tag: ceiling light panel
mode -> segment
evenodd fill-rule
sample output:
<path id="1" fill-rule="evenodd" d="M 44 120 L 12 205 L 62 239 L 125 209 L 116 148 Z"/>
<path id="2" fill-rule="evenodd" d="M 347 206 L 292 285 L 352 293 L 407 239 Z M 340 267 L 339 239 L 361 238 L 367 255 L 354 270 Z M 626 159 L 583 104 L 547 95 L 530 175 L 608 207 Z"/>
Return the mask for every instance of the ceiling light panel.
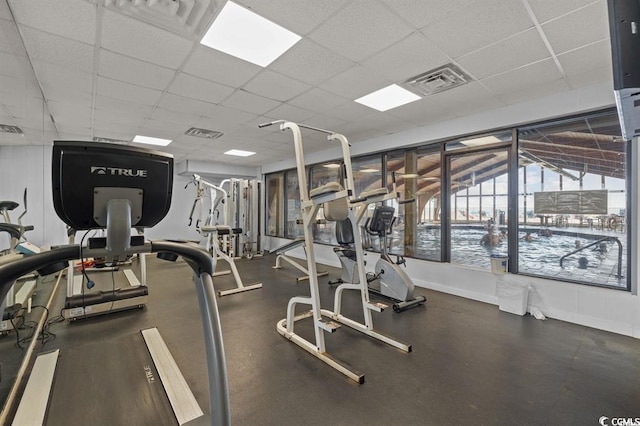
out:
<path id="1" fill-rule="evenodd" d="M 263 67 L 267 66 L 301 39 L 298 35 L 234 3 L 229 0 L 202 39 L 201 43 L 207 46 Z"/>
<path id="2" fill-rule="evenodd" d="M 172 140 L 158 138 L 150 137 L 146 136 L 136 135 L 133 140 L 133 142 L 138 143 L 154 145 L 165 146 L 169 145 L 172 141 Z"/>
<path id="3" fill-rule="evenodd" d="M 229 155 L 243 157 L 247 157 L 256 154 L 255 152 L 234 149 L 224 152 L 225 155 Z"/>
<path id="4" fill-rule="evenodd" d="M 396 107 L 410 103 L 420 99 L 419 96 L 395 84 L 393 84 L 355 100 L 357 102 L 364 105 L 382 112 L 392 109 Z"/>

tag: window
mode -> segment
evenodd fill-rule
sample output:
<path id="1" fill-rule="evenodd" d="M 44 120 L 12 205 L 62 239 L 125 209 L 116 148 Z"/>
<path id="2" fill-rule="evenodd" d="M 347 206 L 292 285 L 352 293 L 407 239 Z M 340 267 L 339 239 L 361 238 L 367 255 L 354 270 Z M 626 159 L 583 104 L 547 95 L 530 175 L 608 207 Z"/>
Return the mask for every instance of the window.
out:
<path id="1" fill-rule="evenodd" d="M 342 183 L 342 163 L 337 161 L 325 163 L 311 166 L 309 170 L 310 178 L 310 189 L 317 188 L 330 182 L 337 182 Z M 321 206 L 316 218 L 317 222 L 312 227 L 315 242 L 337 245 L 337 241 L 335 235 L 335 222 L 325 221 L 324 214 Z"/>
<path id="2" fill-rule="evenodd" d="M 519 272 L 534 275 L 616 288 L 628 289 L 627 271 L 626 186 L 627 142 L 622 140 L 617 115 L 613 113 L 603 113 L 550 124 L 524 128 L 519 131 L 519 177 L 520 209 L 527 209 L 520 212 L 518 266 Z"/>
<path id="3" fill-rule="evenodd" d="M 441 158 L 439 145 L 432 147 L 427 147 L 417 151 L 417 172 L 415 192 L 413 196 L 415 202 L 413 207 L 416 211 L 416 226 L 415 257 L 437 261 L 441 261 L 441 223 L 440 219 L 441 209 Z M 404 206 L 408 208 L 411 204 Z"/>
<path id="4" fill-rule="evenodd" d="M 266 233 L 271 236 L 282 237 L 284 236 L 284 214 L 284 173 L 282 172 L 266 175 L 266 194 L 267 198 L 266 221 Z"/>
<path id="5" fill-rule="evenodd" d="M 300 195 L 297 171 L 295 170 L 290 170 L 286 172 L 286 225 L 286 237 L 294 239 L 304 235 L 304 231 L 302 223 L 302 215 L 300 207 Z"/>

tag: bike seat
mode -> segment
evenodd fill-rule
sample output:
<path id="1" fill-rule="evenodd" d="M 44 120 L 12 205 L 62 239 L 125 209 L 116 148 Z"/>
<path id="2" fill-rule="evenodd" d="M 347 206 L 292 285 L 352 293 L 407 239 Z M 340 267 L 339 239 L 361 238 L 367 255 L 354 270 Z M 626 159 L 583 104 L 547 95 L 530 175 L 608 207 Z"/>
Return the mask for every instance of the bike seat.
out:
<path id="1" fill-rule="evenodd" d="M 18 207 L 19 205 L 19 203 L 12 201 L 0 201 L 0 210 L 4 210 L 11 211 Z"/>

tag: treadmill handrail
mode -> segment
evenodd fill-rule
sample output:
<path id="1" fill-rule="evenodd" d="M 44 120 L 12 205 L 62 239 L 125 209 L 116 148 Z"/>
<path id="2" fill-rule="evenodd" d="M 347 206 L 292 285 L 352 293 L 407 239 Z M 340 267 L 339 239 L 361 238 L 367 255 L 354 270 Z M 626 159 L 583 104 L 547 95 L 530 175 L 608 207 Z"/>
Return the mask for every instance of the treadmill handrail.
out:
<path id="1" fill-rule="evenodd" d="M 196 277 L 196 288 L 200 307 L 207 359 L 211 425 L 230 425 L 230 412 L 228 390 L 228 383 L 218 308 L 211 276 L 215 268 L 214 261 L 206 251 L 198 246 L 175 242 L 165 241 L 151 241 L 149 248 L 151 252 L 169 252 L 182 256 L 192 268 Z M 45 252 L 19 258 L 14 261 L 0 265 L 0 300 L 4 299 L 11 286 L 16 279 L 33 271 L 38 270 L 59 262 L 80 259 L 81 249 L 80 245 L 68 245 L 55 248 Z M 94 253 L 95 251 L 85 250 Z"/>

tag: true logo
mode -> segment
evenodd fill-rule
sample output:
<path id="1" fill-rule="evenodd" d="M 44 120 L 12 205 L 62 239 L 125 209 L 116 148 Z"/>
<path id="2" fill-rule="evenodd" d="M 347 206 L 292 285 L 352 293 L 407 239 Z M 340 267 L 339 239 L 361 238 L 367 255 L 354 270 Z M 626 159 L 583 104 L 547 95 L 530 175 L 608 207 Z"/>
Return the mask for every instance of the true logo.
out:
<path id="1" fill-rule="evenodd" d="M 136 177 L 147 178 L 148 170 L 138 169 L 139 170 L 132 169 L 128 169 L 111 167 L 95 166 L 91 166 L 91 174 L 104 175 L 119 176 Z"/>

